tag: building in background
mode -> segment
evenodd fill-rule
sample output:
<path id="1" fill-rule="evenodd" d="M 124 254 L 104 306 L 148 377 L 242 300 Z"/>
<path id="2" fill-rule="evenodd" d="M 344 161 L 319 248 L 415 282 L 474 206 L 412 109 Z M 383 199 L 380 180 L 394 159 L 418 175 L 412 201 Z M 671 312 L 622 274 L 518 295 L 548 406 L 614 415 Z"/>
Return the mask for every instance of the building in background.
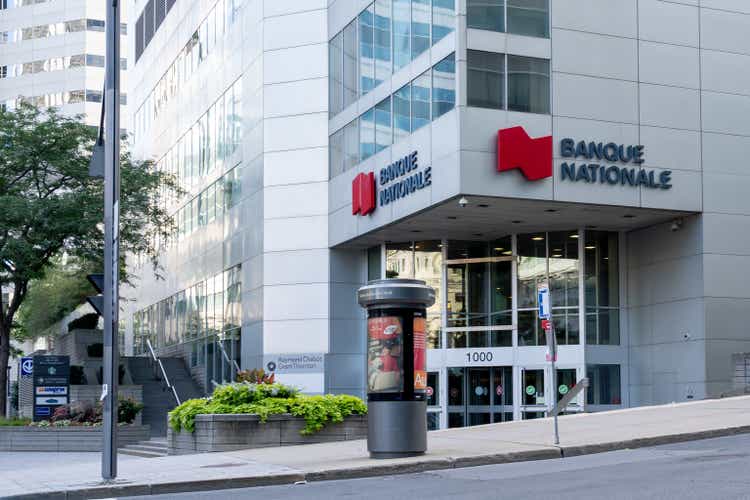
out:
<path id="1" fill-rule="evenodd" d="M 39 106 L 57 107 L 67 115 L 82 114 L 87 125 L 99 127 L 104 79 L 105 37 L 105 3 L 91 0 L 0 0 L 0 105 L 11 109 L 22 99 Z M 122 112 L 121 126 L 124 131 L 129 127 L 126 114 L 127 93 L 123 91 L 121 96 Z M 122 4 L 122 42 L 126 42 L 128 4 Z M 121 57 L 121 80 L 124 89 L 127 84 L 127 58 Z"/>
<path id="2" fill-rule="evenodd" d="M 136 258 L 130 264 L 141 277 L 127 305 L 127 349 L 143 354 L 147 338 L 163 356 L 182 356 L 205 389 L 233 377 L 235 363 L 244 368 L 262 367 L 308 392 L 365 393 L 367 332 L 354 292 L 369 279 L 403 277 L 423 279 L 436 288 L 438 299 L 427 317 L 429 421 L 432 428 L 542 417 L 547 406 L 584 376 L 592 382 L 578 409 L 600 410 L 718 396 L 731 388 L 732 354 L 750 349 L 750 338 L 741 313 L 750 300 L 745 284 L 750 267 L 746 159 L 750 151 L 750 64 L 750 8 L 729 0 L 702 3 L 654 0 L 345 0 L 293 2 L 230 0 L 176 3 L 162 19 L 151 1 L 136 1 L 133 15 L 147 24 L 129 34 L 129 54 L 136 54 L 130 76 L 136 154 L 178 177 L 187 194 L 162 198 L 177 219 L 174 236 L 162 245 L 163 281 Z M 553 387 L 537 312 L 537 286 L 549 283 L 559 353 L 557 387 Z"/>

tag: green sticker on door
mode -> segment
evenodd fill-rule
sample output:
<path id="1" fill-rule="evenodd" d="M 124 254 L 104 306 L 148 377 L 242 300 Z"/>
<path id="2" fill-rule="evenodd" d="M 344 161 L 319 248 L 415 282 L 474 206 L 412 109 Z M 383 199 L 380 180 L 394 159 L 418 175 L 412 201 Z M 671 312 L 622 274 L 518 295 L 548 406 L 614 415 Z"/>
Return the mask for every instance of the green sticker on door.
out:
<path id="1" fill-rule="evenodd" d="M 567 385 L 563 384 L 559 386 L 558 390 L 561 395 L 564 395 L 568 393 L 569 392 L 569 388 Z"/>
<path id="2" fill-rule="evenodd" d="M 536 393 L 536 389 L 535 386 L 531 385 L 530 385 L 526 387 L 525 391 L 527 395 L 531 396 L 535 394 Z"/>

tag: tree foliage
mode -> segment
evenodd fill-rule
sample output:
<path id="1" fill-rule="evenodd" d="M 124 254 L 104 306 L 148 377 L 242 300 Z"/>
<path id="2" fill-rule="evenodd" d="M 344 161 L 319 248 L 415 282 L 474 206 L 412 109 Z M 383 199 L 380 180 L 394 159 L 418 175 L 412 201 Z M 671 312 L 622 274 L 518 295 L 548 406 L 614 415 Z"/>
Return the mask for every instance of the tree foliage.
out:
<path id="1" fill-rule="evenodd" d="M 28 104 L 22 104 L 12 110 L 0 110 L 0 287 L 11 292 L 9 303 L 0 305 L 0 386 L 4 388 L 11 330 L 19 309 L 30 293 L 30 284 L 41 282 L 49 270 L 54 268 L 54 257 L 65 254 L 82 262 L 101 262 L 103 250 L 103 181 L 88 176 L 88 165 L 97 131 L 82 123 L 79 117 L 65 117 L 53 109 L 40 109 Z M 171 231 L 173 222 L 158 196 L 162 186 L 175 190 L 174 179 L 155 170 L 151 162 L 136 161 L 124 150 L 120 163 L 120 247 L 122 256 L 128 253 L 149 255 L 156 266 L 156 235 L 163 241 Z M 0 412 L 4 411 L 5 393 L 0 394 Z"/>

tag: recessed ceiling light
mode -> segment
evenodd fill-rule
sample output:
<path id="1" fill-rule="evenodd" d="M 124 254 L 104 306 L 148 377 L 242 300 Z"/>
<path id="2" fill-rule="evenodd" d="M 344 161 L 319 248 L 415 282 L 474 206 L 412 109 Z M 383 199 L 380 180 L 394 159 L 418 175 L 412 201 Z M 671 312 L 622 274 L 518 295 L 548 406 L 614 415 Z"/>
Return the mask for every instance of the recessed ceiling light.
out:
<path id="1" fill-rule="evenodd" d="M 532 240 L 535 241 L 543 241 L 544 239 L 544 237 L 540 236 L 539 236 L 532 237 Z"/>
<path id="2" fill-rule="evenodd" d="M 512 255 L 512 251 L 510 250 L 508 250 L 503 252 L 503 255 Z"/>
<path id="3" fill-rule="evenodd" d="M 447 219 L 451 220 L 455 220 L 458 218 L 455 216 L 447 216 Z"/>
<path id="4" fill-rule="evenodd" d="M 586 246 L 585 249 L 589 250 L 593 250 L 597 247 L 590 245 L 588 246 Z"/>
<path id="5" fill-rule="evenodd" d="M 504 250 L 504 248 L 502 247 L 495 247 L 494 250 L 499 252 Z"/>
<path id="6" fill-rule="evenodd" d="M 422 231 L 423 230 L 418 230 L 414 229 L 416 230 L 411 230 L 412 233 L 421 233 Z"/>
<path id="7" fill-rule="evenodd" d="M 574 239 L 578 239 L 579 237 L 580 236 L 576 233 L 574 233 L 570 235 L 570 238 Z"/>
<path id="8" fill-rule="evenodd" d="M 560 254 L 553 254 L 552 257 L 555 258 L 560 258 L 563 256 Z"/>
<path id="9" fill-rule="evenodd" d="M 622 217 L 627 218 L 634 218 L 637 216 L 630 214 L 626 214 Z"/>
<path id="10" fill-rule="evenodd" d="M 554 213 L 559 211 L 556 209 L 545 209 L 545 212 L 550 213 Z"/>
<path id="11" fill-rule="evenodd" d="M 514 220 L 510 222 L 513 224 L 520 224 L 524 221 L 518 220 Z"/>
<path id="12" fill-rule="evenodd" d="M 562 249 L 560 248 L 556 248 L 552 250 L 555 252 L 562 252 Z"/>
<path id="13" fill-rule="evenodd" d="M 478 204 L 477 206 L 481 208 L 487 208 L 490 206 L 487 204 Z"/>

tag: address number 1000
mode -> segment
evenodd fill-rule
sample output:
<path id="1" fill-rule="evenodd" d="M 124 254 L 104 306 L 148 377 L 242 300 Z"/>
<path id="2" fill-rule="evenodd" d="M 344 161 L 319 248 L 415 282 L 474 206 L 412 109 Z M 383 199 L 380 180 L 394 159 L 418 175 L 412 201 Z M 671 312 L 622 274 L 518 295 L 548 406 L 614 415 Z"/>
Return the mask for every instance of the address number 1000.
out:
<path id="1" fill-rule="evenodd" d="M 472 352 L 466 353 L 467 358 L 467 362 L 490 362 L 493 360 L 493 356 L 492 352 L 486 351 L 488 352 Z"/>

